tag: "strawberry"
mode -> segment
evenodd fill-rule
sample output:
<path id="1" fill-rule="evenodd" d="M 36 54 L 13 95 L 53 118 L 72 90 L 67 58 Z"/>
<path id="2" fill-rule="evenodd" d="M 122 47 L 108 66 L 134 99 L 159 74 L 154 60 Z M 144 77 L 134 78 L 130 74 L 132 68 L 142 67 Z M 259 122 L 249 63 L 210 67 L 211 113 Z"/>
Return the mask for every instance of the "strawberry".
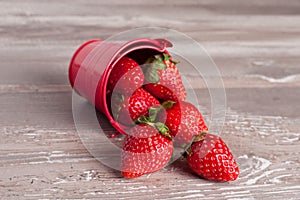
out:
<path id="1" fill-rule="evenodd" d="M 168 133 L 168 129 L 161 123 L 148 123 L 152 125 L 143 124 L 139 124 L 130 129 L 128 134 L 125 137 L 122 149 L 122 175 L 127 178 L 133 178 L 157 171 L 166 166 L 170 160 L 173 152 L 173 148 L 172 141 Z"/>
<path id="2" fill-rule="evenodd" d="M 188 164 L 193 171 L 200 176 L 207 179 L 217 181 L 231 181 L 236 180 L 239 174 L 239 170 L 236 162 L 228 147 L 221 138 L 215 135 L 208 133 L 203 132 L 201 135 L 197 136 L 192 144 L 188 150 L 187 148 L 187 160 Z"/>
<path id="3" fill-rule="evenodd" d="M 186 145 L 192 140 L 194 135 L 197 135 L 203 131 L 207 131 L 208 129 L 205 123 L 201 114 L 195 106 L 188 102 L 183 101 L 177 102 L 168 101 L 161 104 L 166 108 L 165 112 L 159 112 L 158 118 L 160 122 L 163 122 L 170 130 L 170 134 L 174 139 L 174 144 L 177 146 Z"/>
<path id="4" fill-rule="evenodd" d="M 171 57 L 167 54 L 160 54 L 149 58 L 143 66 L 143 68 L 145 79 L 145 83 L 144 88 L 157 98 L 163 101 L 170 100 L 177 101 L 179 100 L 184 101 L 186 98 L 186 91 L 182 82 L 180 74 L 176 66 L 176 62 L 172 61 Z"/>
<path id="5" fill-rule="evenodd" d="M 110 74 L 108 82 L 108 93 L 112 93 L 115 88 L 115 92 L 117 92 L 123 94 L 127 94 L 131 95 L 135 90 L 142 86 L 144 81 L 144 77 L 143 72 L 138 63 L 133 60 L 133 59 L 126 57 L 122 57 L 115 65 Z"/>
<path id="6" fill-rule="evenodd" d="M 112 113 L 116 121 L 117 121 L 125 125 L 129 126 L 133 125 L 133 122 L 139 117 L 143 115 L 148 115 L 148 108 L 156 105 L 160 105 L 160 102 L 148 92 L 142 88 L 138 88 L 130 97 L 127 97 L 121 94 L 119 94 L 115 92 L 112 94 L 111 107 Z"/>

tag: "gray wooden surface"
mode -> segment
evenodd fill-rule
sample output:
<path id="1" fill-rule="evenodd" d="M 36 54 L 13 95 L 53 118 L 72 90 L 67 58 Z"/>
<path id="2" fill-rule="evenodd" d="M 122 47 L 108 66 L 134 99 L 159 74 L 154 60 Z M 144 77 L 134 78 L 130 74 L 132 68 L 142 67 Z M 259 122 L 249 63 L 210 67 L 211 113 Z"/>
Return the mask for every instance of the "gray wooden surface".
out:
<path id="1" fill-rule="evenodd" d="M 173 1 L 105 1 L 61 0 L 43 1 L 26 0 L 1 0 L 0 6 L 0 199 L 198 199 L 300 199 L 300 162 L 299 158 L 300 140 L 300 2 L 296 0 L 283 1 L 275 0 L 264 0 L 242 1 L 235 0 Z M 222 136 L 232 150 L 238 161 L 241 171 L 240 177 L 237 181 L 228 183 L 216 183 L 201 179 L 191 173 L 183 160 L 179 160 L 159 172 L 132 180 L 123 179 L 119 172 L 106 167 L 91 156 L 83 146 L 76 131 L 72 117 L 71 98 L 72 93 L 67 80 L 68 63 L 75 49 L 84 41 L 95 38 L 105 38 L 121 31 L 143 26 L 158 26 L 172 28 L 187 34 L 203 44 L 220 69 L 224 79 L 227 95 L 227 116 Z"/>

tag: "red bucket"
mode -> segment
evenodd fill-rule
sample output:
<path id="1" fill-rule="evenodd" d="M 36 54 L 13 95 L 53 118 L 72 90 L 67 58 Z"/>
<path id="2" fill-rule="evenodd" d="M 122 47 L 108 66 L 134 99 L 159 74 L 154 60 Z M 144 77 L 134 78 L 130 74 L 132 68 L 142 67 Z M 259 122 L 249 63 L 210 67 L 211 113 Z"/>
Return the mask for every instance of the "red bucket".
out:
<path id="1" fill-rule="evenodd" d="M 100 112 L 104 113 L 109 120 L 112 126 L 118 131 L 124 134 L 129 127 L 124 126 L 115 121 L 113 118 L 107 103 L 107 84 L 111 71 L 115 65 L 122 57 L 126 56 L 130 57 L 140 64 L 143 64 L 147 58 L 158 53 L 168 53 L 166 49 L 167 47 L 171 47 L 172 45 L 167 39 L 153 39 L 141 38 L 125 42 L 123 41 L 110 41 L 92 40 L 85 43 L 78 48 L 71 60 L 69 68 L 69 80 L 71 85 L 77 93 L 90 101 Z"/>

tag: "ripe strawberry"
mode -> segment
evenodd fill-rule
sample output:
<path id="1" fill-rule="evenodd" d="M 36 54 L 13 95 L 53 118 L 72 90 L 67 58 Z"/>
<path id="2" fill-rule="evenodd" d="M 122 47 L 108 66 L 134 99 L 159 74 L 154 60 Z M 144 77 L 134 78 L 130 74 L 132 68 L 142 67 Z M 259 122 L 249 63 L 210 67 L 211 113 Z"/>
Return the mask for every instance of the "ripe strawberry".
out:
<path id="1" fill-rule="evenodd" d="M 122 149 L 122 175 L 127 178 L 133 178 L 157 171 L 166 166 L 170 160 L 173 152 L 173 145 L 167 130 L 163 128 L 164 125 L 160 123 L 156 123 L 156 128 L 150 125 L 143 124 L 139 124 L 129 130 L 129 133 L 125 137 Z M 157 130 L 160 129 L 160 132 Z"/>
<path id="2" fill-rule="evenodd" d="M 187 151 L 187 160 L 188 164 L 192 170 L 200 176 L 207 179 L 211 180 L 220 181 L 231 181 L 236 180 L 239 174 L 239 170 L 236 162 L 228 147 L 221 138 L 215 135 L 207 133 L 203 133 L 195 139 L 195 141 Z"/>
<path id="3" fill-rule="evenodd" d="M 156 55 L 148 59 L 143 67 L 145 78 L 145 83 L 144 88 L 157 98 L 163 101 L 170 100 L 177 101 L 179 100 L 184 101 L 186 98 L 186 91 L 182 82 L 180 73 L 175 65 L 176 64 L 171 58 L 168 54 Z"/>
<path id="4" fill-rule="evenodd" d="M 156 105 L 160 105 L 160 102 L 155 98 L 148 92 L 142 88 L 139 88 L 129 97 L 114 92 L 112 95 L 111 105 L 112 113 L 116 121 L 117 121 L 125 125 L 129 126 L 133 125 L 133 122 L 139 117 L 143 115 L 148 115 L 148 108 Z"/>
<path id="5" fill-rule="evenodd" d="M 123 94 L 127 94 L 131 95 L 135 90 L 143 85 L 144 80 L 144 76 L 142 70 L 138 64 L 138 63 L 133 60 L 133 59 L 126 57 L 122 57 L 116 64 L 112 70 L 110 75 L 109 78 L 107 88 L 108 86 L 108 93 L 110 93 L 115 89 L 115 93 L 116 92 Z M 115 87 L 117 85 L 116 89 Z"/>
<path id="6" fill-rule="evenodd" d="M 165 112 L 160 112 L 158 117 L 159 121 L 165 124 L 170 130 L 170 134 L 174 139 L 174 144 L 177 146 L 186 145 L 192 140 L 194 135 L 197 135 L 203 131 L 207 131 L 208 129 L 205 123 L 201 114 L 195 106 L 188 102 L 181 101 L 176 103 L 176 102 L 167 101 L 162 104 L 166 108 Z"/>

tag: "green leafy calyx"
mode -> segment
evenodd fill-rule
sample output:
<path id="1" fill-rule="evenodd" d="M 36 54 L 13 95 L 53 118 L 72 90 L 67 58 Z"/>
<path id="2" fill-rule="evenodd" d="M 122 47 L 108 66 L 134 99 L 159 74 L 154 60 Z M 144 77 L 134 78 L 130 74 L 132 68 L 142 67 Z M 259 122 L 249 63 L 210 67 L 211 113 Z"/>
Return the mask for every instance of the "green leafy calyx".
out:
<path id="1" fill-rule="evenodd" d="M 176 102 L 172 101 L 166 101 L 162 103 L 162 106 L 167 109 L 169 109 L 173 107 Z"/>
<path id="2" fill-rule="evenodd" d="M 159 55 L 155 55 L 147 59 L 147 60 L 144 65 L 145 71 L 145 77 L 148 82 L 153 83 L 157 83 L 160 81 L 160 77 L 158 73 L 158 70 L 162 70 L 166 69 L 167 66 L 165 65 L 163 57 L 161 54 L 157 54 Z"/>
<path id="3" fill-rule="evenodd" d="M 151 121 L 150 117 L 144 116 L 145 115 L 138 117 L 136 121 L 136 123 L 142 124 L 146 124 L 156 128 L 159 132 L 160 133 L 164 136 L 171 140 L 172 140 L 172 136 L 170 134 L 169 128 L 164 124 L 160 122 L 155 122 Z"/>

